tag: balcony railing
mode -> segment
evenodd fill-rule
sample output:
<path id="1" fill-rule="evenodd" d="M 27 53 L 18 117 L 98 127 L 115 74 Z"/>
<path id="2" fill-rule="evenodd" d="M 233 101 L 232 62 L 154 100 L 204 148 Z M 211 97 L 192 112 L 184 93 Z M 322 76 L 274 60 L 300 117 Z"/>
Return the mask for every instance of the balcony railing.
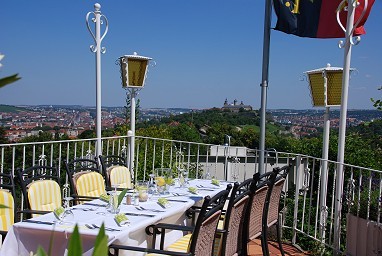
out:
<path id="1" fill-rule="evenodd" d="M 305 155 L 272 151 L 265 152 L 265 165 L 266 171 L 270 171 L 273 167 L 293 164 L 293 168 L 289 174 L 284 190 L 285 194 L 282 201 L 282 208 L 281 217 L 283 229 L 283 237 L 294 244 L 311 244 L 309 250 L 330 250 L 340 253 L 346 253 L 346 214 L 351 212 L 357 216 L 380 223 L 381 213 L 382 171 L 344 164 L 344 177 L 343 196 L 339 199 L 343 208 L 340 215 L 342 225 L 339 229 L 334 226 L 337 177 L 336 171 L 339 163 Z M 146 180 L 151 172 L 156 168 L 169 168 L 182 167 L 188 169 L 192 178 L 204 178 L 212 177 L 234 181 L 242 181 L 250 177 L 258 171 L 258 161 L 259 151 L 252 149 L 240 147 L 216 145 L 136 136 L 135 141 L 135 157 L 134 172 L 138 179 Z M 94 158 L 96 139 L 85 139 L 83 140 L 73 140 L 42 142 L 7 144 L 0 144 L 0 171 L 14 173 L 17 168 L 24 168 L 39 164 L 48 165 L 57 167 L 62 178 L 62 183 L 67 183 L 63 162 L 78 158 Z M 102 138 L 102 155 L 123 155 L 130 162 L 129 143 L 132 138 L 125 136 Z M 327 183 L 321 184 L 322 178 L 327 176 Z M 23 207 L 20 199 L 21 208 Z"/>

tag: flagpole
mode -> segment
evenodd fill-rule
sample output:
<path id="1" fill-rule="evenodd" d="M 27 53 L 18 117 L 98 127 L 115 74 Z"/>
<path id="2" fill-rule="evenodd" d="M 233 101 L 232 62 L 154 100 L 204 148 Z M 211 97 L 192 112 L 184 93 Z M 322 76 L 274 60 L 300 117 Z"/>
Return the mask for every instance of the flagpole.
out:
<path id="1" fill-rule="evenodd" d="M 336 193 L 334 223 L 334 247 L 338 253 L 340 250 L 341 222 L 342 199 L 343 195 L 344 175 L 344 153 L 345 149 L 346 129 L 347 106 L 348 104 L 348 91 L 350 75 L 350 68 L 352 45 L 352 41 L 355 11 L 355 5 L 357 4 L 357 0 L 352 0 L 348 2 L 348 11 L 346 29 L 345 33 L 344 60 L 342 86 L 341 108 L 340 113 L 339 135 L 338 139 L 337 172 L 337 176 Z"/>
<path id="2" fill-rule="evenodd" d="M 270 42 L 271 16 L 272 9 L 271 0 L 265 0 L 265 12 L 264 25 L 263 48 L 262 73 L 261 94 L 260 122 L 260 130 L 259 153 L 259 173 L 261 174 L 265 173 L 264 163 L 265 147 L 266 122 L 267 93 L 268 86 L 269 80 L 268 82 L 269 74 L 269 62 Z"/>

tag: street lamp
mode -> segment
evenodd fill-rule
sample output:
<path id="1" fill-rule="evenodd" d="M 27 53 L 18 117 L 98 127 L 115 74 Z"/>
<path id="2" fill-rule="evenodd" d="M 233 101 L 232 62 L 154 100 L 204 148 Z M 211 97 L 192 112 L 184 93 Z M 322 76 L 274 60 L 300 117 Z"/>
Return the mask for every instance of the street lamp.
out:
<path id="1" fill-rule="evenodd" d="M 145 80 L 147 76 L 149 62 L 153 59 L 149 57 L 139 56 L 135 51 L 133 55 L 126 55 L 122 56 L 117 60 L 120 67 L 122 86 L 125 89 L 130 93 L 130 129 L 131 133 L 129 133 L 130 137 L 130 151 L 129 162 L 131 171 L 134 177 L 134 165 L 135 143 L 135 110 L 136 104 L 135 99 L 138 90 L 144 88 L 145 84 Z"/>
<path id="2" fill-rule="evenodd" d="M 321 216 L 320 221 L 320 231 L 321 239 L 325 240 L 325 229 L 327 212 L 326 199 L 327 188 L 328 170 L 327 171 L 328 160 L 330 127 L 330 107 L 335 106 L 340 106 L 341 104 L 343 69 L 338 67 L 333 67 L 329 64 L 324 68 L 322 68 L 305 72 L 309 84 L 313 107 L 325 107 L 324 122 L 322 158 L 321 172 L 320 197 L 320 212 Z"/>

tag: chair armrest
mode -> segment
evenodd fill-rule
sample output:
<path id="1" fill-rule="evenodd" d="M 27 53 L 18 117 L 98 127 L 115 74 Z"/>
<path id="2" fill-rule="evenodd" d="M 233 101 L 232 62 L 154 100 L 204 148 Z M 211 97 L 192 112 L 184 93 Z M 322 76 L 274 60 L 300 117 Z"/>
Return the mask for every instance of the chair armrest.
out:
<path id="1" fill-rule="evenodd" d="M 40 215 L 46 214 L 52 212 L 50 211 L 40 211 L 36 210 L 24 209 L 25 210 L 20 210 L 16 212 L 16 214 L 20 214 L 24 213 L 29 214 L 42 214 Z"/>
<path id="2" fill-rule="evenodd" d="M 73 199 L 72 201 L 75 202 L 90 201 L 97 199 L 99 199 L 99 197 L 83 196 L 76 195 L 72 195 Z"/>
<path id="3" fill-rule="evenodd" d="M 0 234 L 2 237 L 2 242 L 4 242 L 4 240 L 8 232 L 6 231 L 0 230 Z"/>
<path id="4" fill-rule="evenodd" d="M 157 223 L 159 224 L 155 224 L 147 226 L 145 230 L 147 235 L 153 235 L 155 231 L 156 234 L 161 234 L 162 232 L 158 230 L 160 229 L 163 231 L 167 229 L 184 231 L 188 231 L 192 232 L 194 229 L 194 227 L 188 226 L 183 226 L 174 224 L 162 223 Z"/>
<path id="5" fill-rule="evenodd" d="M 193 255 L 191 254 L 193 253 L 186 253 L 170 251 L 165 250 L 151 249 L 139 247 L 129 246 L 119 245 L 111 244 L 109 247 L 109 249 L 113 249 L 117 252 L 120 250 L 139 251 L 141 252 L 152 253 L 168 255 L 189 256 Z M 119 253 L 115 254 L 118 255 L 118 254 Z"/>

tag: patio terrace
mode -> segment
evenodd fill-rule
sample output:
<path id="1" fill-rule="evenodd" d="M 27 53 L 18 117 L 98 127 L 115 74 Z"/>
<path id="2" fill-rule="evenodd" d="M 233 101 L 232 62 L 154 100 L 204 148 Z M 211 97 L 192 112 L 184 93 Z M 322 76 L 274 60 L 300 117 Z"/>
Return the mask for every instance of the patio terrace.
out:
<path id="1" fill-rule="evenodd" d="M 265 165 L 266 171 L 270 171 L 273 167 L 286 165 L 293 162 L 293 168 L 289 174 L 284 189 L 281 217 L 283 238 L 288 244 L 296 245 L 312 254 L 325 254 L 332 255 L 336 252 L 340 254 L 351 254 L 357 251 L 357 246 L 346 244 L 346 239 L 355 239 L 349 230 L 354 230 L 354 223 L 350 223 L 347 214 L 352 213 L 356 216 L 361 216 L 370 223 L 374 223 L 377 228 L 380 224 L 382 182 L 381 171 L 362 167 L 344 164 L 345 178 L 343 188 L 343 195 L 340 199 L 342 204 L 342 211 L 340 215 L 341 227 L 336 231 L 334 221 L 336 215 L 335 208 L 335 195 L 338 184 L 336 177 L 337 162 L 322 159 L 304 155 L 283 152 L 267 151 L 265 155 Z M 214 177 L 220 179 L 243 181 L 258 171 L 258 165 L 259 151 L 253 149 L 215 145 L 136 136 L 135 141 L 135 160 L 134 171 L 139 179 L 147 180 L 149 175 L 154 168 L 183 167 L 188 169 L 192 178 Z M 39 164 L 56 166 L 61 174 L 63 184 L 67 183 L 63 169 L 63 161 L 78 158 L 94 158 L 96 139 L 7 144 L 0 145 L 0 172 L 14 172 L 18 168 L 24 168 Z M 132 138 L 127 136 L 102 138 L 102 155 L 120 155 L 129 158 L 129 146 Z M 328 182 L 322 191 L 322 170 L 327 164 Z M 377 255 L 382 249 L 381 243 L 373 243 L 370 250 Z M 251 255 L 256 255 L 256 245 L 251 250 Z M 23 208 L 21 199 L 18 204 Z M 356 227 L 355 231 L 362 235 Z"/>

